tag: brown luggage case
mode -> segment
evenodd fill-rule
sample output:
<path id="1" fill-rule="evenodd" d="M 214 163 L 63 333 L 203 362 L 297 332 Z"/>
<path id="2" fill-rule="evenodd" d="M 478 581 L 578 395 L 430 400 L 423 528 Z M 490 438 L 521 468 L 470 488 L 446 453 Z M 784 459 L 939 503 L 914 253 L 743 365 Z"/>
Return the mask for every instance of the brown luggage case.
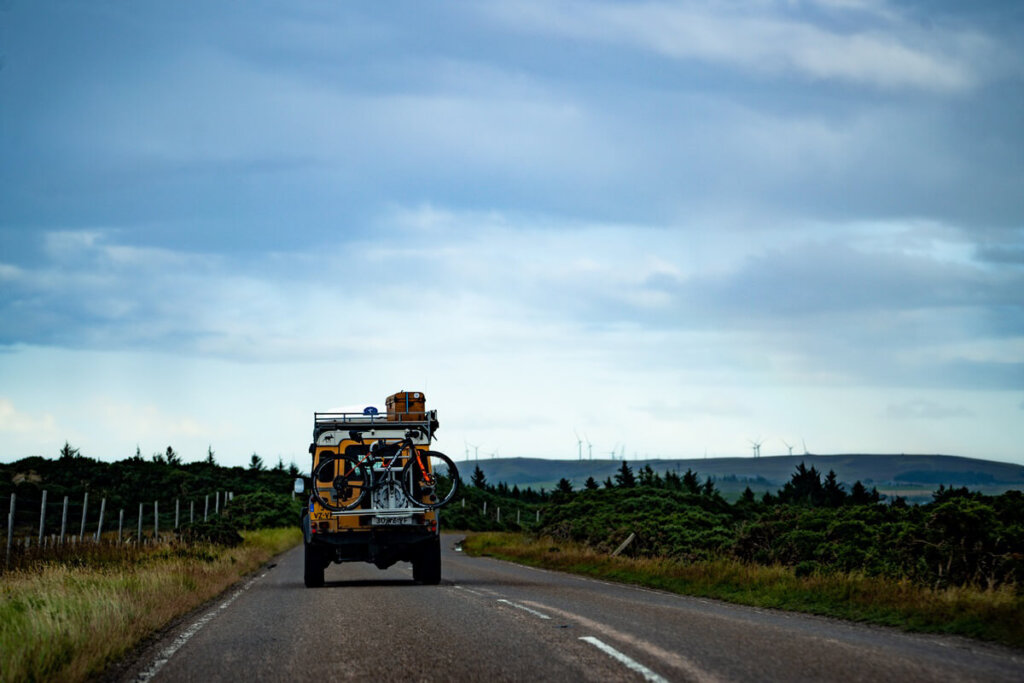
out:
<path id="1" fill-rule="evenodd" d="M 386 398 L 387 416 L 387 421 L 422 421 L 426 419 L 425 412 L 425 395 L 421 392 L 398 392 Z"/>

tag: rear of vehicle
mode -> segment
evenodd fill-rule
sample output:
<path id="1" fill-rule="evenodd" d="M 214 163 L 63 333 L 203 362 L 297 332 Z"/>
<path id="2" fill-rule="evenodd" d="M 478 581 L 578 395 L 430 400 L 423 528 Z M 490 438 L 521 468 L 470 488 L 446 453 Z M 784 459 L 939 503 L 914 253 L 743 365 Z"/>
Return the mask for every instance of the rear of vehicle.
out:
<path id="1" fill-rule="evenodd" d="M 382 415 L 370 407 L 363 412 L 314 413 L 313 441 L 310 445 L 312 481 L 308 505 L 303 517 L 306 587 L 323 586 L 325 568 L 332 563 L 367 562 L 384 569 L 402 560 L 412 563 L 414 580 L 426 584 L 439 584 L 441 575 L 439 526 L 435 487 L 424 485 L 421 469 L 439 461 L 426 456 L 438 424 L 435 411 L 426 411 L 423 396 L 420 392 L 402 392 L 388 398 L 388 412 Z M 441 472 L 437 473 L 446 486 L 450 485 Z"/>

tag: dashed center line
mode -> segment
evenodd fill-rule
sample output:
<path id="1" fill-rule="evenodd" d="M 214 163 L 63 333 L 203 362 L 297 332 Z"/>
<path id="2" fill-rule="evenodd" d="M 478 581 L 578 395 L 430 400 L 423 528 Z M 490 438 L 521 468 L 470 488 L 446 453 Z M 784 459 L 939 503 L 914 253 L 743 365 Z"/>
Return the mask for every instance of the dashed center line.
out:
<path id="1" fill-rule="evenodd" d="M 595 637 L 591 636 L 585 636 L 578 638 L 581 640 L 591 644 L 615 659 L 631 670 L 643 675 L 644 679 L 653 683 L 669 683 L 666 679 L 655 672 Z"/>
<path id="2" fill-rule="evenodd" d="M 511 606 L 529 613 L 541 619 L 547 620 L 552 618 L 551 617 L 539 611 L 518 603 L 516 603 L 506 599 L 498 599 L 497 602 L 509 605 Z"/>

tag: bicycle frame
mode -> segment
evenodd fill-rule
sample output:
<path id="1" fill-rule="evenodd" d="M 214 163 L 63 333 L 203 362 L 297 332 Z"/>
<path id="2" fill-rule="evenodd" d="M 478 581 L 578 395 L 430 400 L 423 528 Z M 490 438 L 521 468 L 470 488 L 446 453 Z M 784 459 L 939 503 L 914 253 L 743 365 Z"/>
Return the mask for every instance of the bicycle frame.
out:
<path id="1" fill-rule="evenodd" d="M 421 451 L 412 440 L 411 436 L 408 432 L 405 437 L 390 444 L 385 443 L 385 439 L 379 439 L 377 451 L 387 450 L 391 453 L 378 453 L 372 448 L 366 453 L 358 457 L 352 469 L 335 476 L 347 478 L 359 467 L 363 467 L 369 481 L 363 483 L 363 492 L 359 497 L 360 502 L 370 496 L 371 508 L 332 511 L 332 515 L 360 515 L 373 514 L 377 516 L 405 516 L 411 513 L 423 513 L 423 508 L 412 504 L 400 482 L 396 481 L 395 470 L 402 472 L 409 460 L 416 458 L 419 465 L 419 471 L 425 474 L 429 469 Z M 386 486 L 397 486 L 408 503 L 406 507 L 377 508 L 373 506 L 373 494 Z M 433 485 L 433 481 L 423 478 L 420 485 Z M 337 462 L 346 463 L 349 461 L 336 457 Z"/>

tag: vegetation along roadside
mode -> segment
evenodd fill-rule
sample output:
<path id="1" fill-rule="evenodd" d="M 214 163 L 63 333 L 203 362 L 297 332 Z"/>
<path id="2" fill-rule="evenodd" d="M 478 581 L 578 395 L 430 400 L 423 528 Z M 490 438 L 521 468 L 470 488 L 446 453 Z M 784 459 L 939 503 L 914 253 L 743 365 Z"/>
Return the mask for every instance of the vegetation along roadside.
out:
<path id="1" fill-rule="evenodd" d="M 0 590 L 0 681 L 76 681 L 92 678 L 173 619 L 205 603 L 278 554 L 301 542 L 301 532 L 295 527 L 245 529 L 257 519 L 275 516 L 256 509 L 257 500 L 247 500 L 248 512 L 186 526 L 176 538 L 167 542 L 128 546 L 102 543 L 85 554 L 47 558 L 28 568 L 4 574 Z M 283 495 L 274 507 L 292 507 L 292 501 Z M 266 503 L 273 494 L 255 494 Z"/>
<path id="2" fill-rule="evenodd" d="M 624 462 L 619 473 L 602 484 L 590 481 L 579 491 L 563 480 L 519 526 L 504 520 L 499 527 L 489 510 L 501 505 L 507 509 L 523 501 L 492 499 L 483 523 L 476 523 L 484 506 L 467 506 L 461 528 L 488 533 L 470 534 L 463 548 L 470 554 L 484 554 L 533 565 L 756 606 L 794 610 L 927 632 L 958 634 L 1024 648 L 1024 496 L 1017 490 L 994 496 L 940 486 L 927 505 L 908 505 L 900 499 L 887 501 L 856 483 L 849 491 L 830 473 L 826 476 L 801 465 L 778 493 L 756 498 L 749 490 L 734 503 L 723 500 L 710 480 L 700 483 L 695 472 L 659 474 L 646 467 L 635 475 Z M 481 479 L 477 495 L 498 496 L 498 491 Z"/>

